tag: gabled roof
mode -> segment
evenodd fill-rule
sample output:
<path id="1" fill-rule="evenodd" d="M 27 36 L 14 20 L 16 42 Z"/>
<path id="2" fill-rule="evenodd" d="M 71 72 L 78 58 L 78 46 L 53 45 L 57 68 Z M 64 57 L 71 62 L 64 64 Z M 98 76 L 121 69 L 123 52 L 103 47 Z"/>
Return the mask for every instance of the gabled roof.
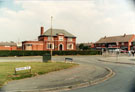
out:
<path id="1" fill-rule="evenodd" d="M 135 34 L 128 35 L 124 34 L 126 35 L 118 36 L 104 37 L 102 38 L 98 41 L 95 43 L 112 43 L 115 42 L 113 43 L 118 42 L 128 42 L 134 35 Z"/>
<path id="2" fill-rule="evenodd" d="M 75 37 L 75 36 L 63 29 L 52 29 L 52 36 L 57 36 L 59 34 L 64 34 L 65 37 Z M 49 29 L 45 32 L 44 32 L 43 36 L 51 36 L 51 29 Z"/>

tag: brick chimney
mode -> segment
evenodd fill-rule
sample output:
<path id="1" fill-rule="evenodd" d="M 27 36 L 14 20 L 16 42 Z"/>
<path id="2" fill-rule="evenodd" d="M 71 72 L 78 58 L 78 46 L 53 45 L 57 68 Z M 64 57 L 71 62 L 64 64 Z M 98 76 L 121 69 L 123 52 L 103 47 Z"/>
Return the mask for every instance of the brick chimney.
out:
<path id="1" fill-rule="evenodd" d="M 43 35 L 44 31 L 44 27 L 41 27 L 41 31 L 40 35 Z"/>
<path id="2" fill-rule="evenodd" d="M 126 35 L 127 34 L 122 35 L 125 37 Z"/>

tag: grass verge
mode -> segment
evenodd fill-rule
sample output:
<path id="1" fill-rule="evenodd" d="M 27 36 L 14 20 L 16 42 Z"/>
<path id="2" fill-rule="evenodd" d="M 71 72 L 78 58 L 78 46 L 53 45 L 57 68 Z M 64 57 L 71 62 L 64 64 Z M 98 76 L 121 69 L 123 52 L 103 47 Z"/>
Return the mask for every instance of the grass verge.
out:
<path id="1" fill-rule="evenodd" d="M 77 65 L 78 64 L 71 63 L 55 62 L 51 63 L 51 62 L 46 63 L 38 62 L 1 62 L 0 65 L 0 87 L 1 87 L 7 82 L 12 80 L 16 80 L 26 78 L 35 76 L 48 73 L 51 72 L 60 70 L 69 68 Z M 23 67 L 27 66 L 31 66 L 32 68 L 31 73 L 28 71 L 30 70 L 18 71 L 16 75 L 14 69 L 19 67 Z"/>

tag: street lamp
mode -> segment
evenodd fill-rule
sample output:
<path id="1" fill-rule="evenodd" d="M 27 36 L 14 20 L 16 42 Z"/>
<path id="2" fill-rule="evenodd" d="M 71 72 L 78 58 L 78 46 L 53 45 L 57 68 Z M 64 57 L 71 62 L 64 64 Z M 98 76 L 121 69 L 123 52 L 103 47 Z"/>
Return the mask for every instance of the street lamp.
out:
<path id="1" fill-rule="evenodd" d="M 116 54 L 116 60 L 118 61 L 119 49 L 118 48 L 119 44 L 118 40 L 116 43 L 117 47 Z"/>
<path id="2" fill-rule="evenodd" d="M 51 49 L 50 53 L 51 57 L 51 62 L 52 60 L 52 56 L 53 50 L 52 52 L 53 46 L 53 42 L 52 29 L 52 22 L 53 16 L 51 16 Z"/>

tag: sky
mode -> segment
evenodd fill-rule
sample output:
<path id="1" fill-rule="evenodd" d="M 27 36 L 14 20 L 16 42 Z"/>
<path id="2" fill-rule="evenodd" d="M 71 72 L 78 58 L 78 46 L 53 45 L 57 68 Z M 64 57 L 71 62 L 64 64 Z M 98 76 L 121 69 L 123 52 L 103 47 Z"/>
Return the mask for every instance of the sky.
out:
<path id="1" fill-rule="evenodd" d="M 107 36 L 111 36 L 129 34 L 135 34 L 135 10 L 133 7 L 132 3 L 127 0 L 0 0 L 0 41 L 16 41 L 14 42 L 20 41 L 37 40 L 37 39 L 40 34 L 40 27 L 43 26 L 45 30 L 45 31 L 50 28 L 51 24 L 51 16 L 53 16 L 53 28 L 62 29 L 64 29 L 77 37 L 77 43 L 88 42 L 95 42 L 101 38 L 102 37 Z"/>

